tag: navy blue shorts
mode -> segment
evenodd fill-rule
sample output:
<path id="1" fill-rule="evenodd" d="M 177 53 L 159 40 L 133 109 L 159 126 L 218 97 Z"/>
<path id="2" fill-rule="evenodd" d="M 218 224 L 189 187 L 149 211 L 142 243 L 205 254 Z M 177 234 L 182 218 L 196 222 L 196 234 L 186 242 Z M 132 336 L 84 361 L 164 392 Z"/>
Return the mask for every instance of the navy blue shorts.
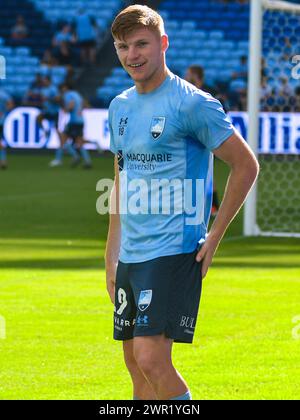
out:
<path id="1" fill-rule="evenodd" d="M 44 120 L 45 119 L 49 121 L 54 123 L 57 128 L 58 125 L 59 115 L 60 114 L 56 113 L 55 114 L 44 111 L 41 114 Z"/>
<path id="2" fill-rule="evenodd" d="M 141 263 L 124 263 L 119 261 L 116 278 L 114 324 L 114 340 L 128 340 L 138 336 L 151 336 L 163 334 L 176 342 L 187 343 L 192 343 L 197 319 L 202 287 L 201 268 L 202 264 L 195 261 L 197 252 L 161 257 Z"/>
<path id="3" fill-rule="evenodd" d="M 83 137 L 83 133 L 84 125 L 83 123 L 68 123 L 64 130 L 64 133 L 72 139 L 75 140 L 79 137 Z"/>

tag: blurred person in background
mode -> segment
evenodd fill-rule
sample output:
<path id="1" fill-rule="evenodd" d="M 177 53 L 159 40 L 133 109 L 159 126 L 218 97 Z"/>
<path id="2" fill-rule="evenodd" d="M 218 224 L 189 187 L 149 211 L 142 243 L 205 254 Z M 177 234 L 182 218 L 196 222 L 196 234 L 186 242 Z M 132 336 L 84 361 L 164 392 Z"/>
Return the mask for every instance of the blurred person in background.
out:
<path id="1" fill-rule="evenodd" d="M 4 124 L 5 118 L 8 113 L 14 106 L 14 102 L 10 95 L 3 89 L 0 84 L 0 169 L 5 169 L 7 168 L 7 164 L 6 145 L 4 138 Z"/>
<path id="2" fill-rule="evenodd" d="M 211 86 L 206 85 L 205 82 L 205 75 L 204 68 L 198 65 L 192 65 L 186 70 L 185 79 L 187 81 L 197 87 L 197 88 L 214 95 L 216 94 L 216 89 Z"/>
<path id="3" fill-rule="evenodd" d="M 63 40 L 55 50 L 54 56 L 57 61 L 58 65 L 69 67 L 72 67 L 75 63 L 75 57 L 72 50 L 71 46 L 68 42 L 64 41 Z"/>
<path id="4" fill-rule="evenodd" d="M 233 74 L 233 77 L 239 79 L 243 80 L 246 84 L 247 83 L 248 75 L 248 69 L 247 56 L 241 56 L 239 65 L 238 65 Z"/>
<path id="5" fill-rule="evenodd" d="M 18 15 L 15 23 L 11 30 L 11 40 L 12 40 L 14 44 L 22 44 L 23 41 L 28 37 L 29 31 L 24 18 L 22 15 Z"/>
<path id="6" fill-rule="evenodd" d="M 31 84 L 27 92 L 26 92 L 22 102 L 24 106 L 36 107 L 40 109 L 42 108 L 43 104 L 43 98 L 42 91 L 44 84 L 43 76 L 41 73 L 37 73 L 35 79 Z"/>
<path id="7" fill-rule="evenodd" d="M 230 106 L 231 110 L 240 111 L 245 111 L 247 107 L 247 89 L 248 69 L 247 56 L 240 56 L 240 63 L 232 74 L 231 81 L 229 85 L 229 92 Z"/>
<path id="8" fill-rule="evenodd" d="M 51 50 L 52 49 L 46 49 L 44 52 L 43 57 L 41 61 L 41 64 L 49 67 L 53 67 L 57 65 L 57 60 L 54 56 Z"/>
<path id="9" fill-rule="evenodd" d="M 205 77 L 204 68 L 198 65 L 192 65 L 186 70 L 185 79 L 187 81 L 195 86 L 199 89 L 212 94 L 212 95 L 216 95 L 216 90 L 213 88 L 204 84 Z M 213 185 L 213 201 L 212 205 L 211 214 L 212 217 L 216 217 L 219 207 L 220 204 L 217 189 L 215 183 Z"/>
<path id="10" fill-rule="evenodd" d="M 84 147 L 84 143 L 86 143 L 83 136 L 84 126 L 84 121 L 82 112 L 84 103 L 82 96 L 78 92 L 74 90 L 71 84 L 66 82 L 60 85 L 60 89 L 62 109 L 64 112 L 69 114 L 69 121 L 64 129 L 60 134 L 60 147 L 57 149 L 55 159 L 50 164 L 51 167 L 61 166 L 64 152 L 65 149 L 70 153 L 73 158 L 71 165 L 72 167 L 76 167 L 81 161 L 80 157 L 77 151 L 78 150 L 83 160 L 83 169 L 90 169 L 92 165 L 90 156 L 88 152 Z M 71 144 L 67 141 L 71 139 L 73 143 Z"/>
<path id="11" fill-rule="evenodd" d="M 37 119 L 38 123 L 43 130 L 48 140 L 49 140 L 52 128 L 57 130 L 58 126 L 59 111 L 60 103 L 60 97 L 58 89 L 51 81 L 50 76 L 45 75 L 43 81 L 43 86 L 41 91 L 42 95 L 43 102 L 42 106 L 42 110 Z M 49 122 L 49 126 L 44 126 L 43 121 L 46 120 Z"/>
<path id="12" fill-rule="evenodd" d="M 76 42 L 76 38 L 69 23 L 65 23 L 62 27 L 60 31 L 56 32 L 52 39 L 53 55 L 56 59 L 59 65 L 66 66 L 72 66 L 76 64 L 76 51 L 74 50 L 74 46 Z"/>
<path id="13" fill-rule="evenodd" d="M 75 19 L 75 25 L 76 37 L 78 45 L 80 49 L 81 59 L 81 63 L 84 65 L 90 65 L 95 63 L 96 57 L 96 47 L 98 28 L 95 19 L 90 16 L 83 8 L 79 9 L 77 17 Z"/>
<path id="14" fill-rule="evenodd" d="M 70 44 L 75 43 L 76 39 L 73 33 L 72 32 L 72 28 L 70 24 L 67 23 L 62 26 L 62 29 L 55 33 L 52 39 L 52 47 L 55 48 L 59 47 L 62 42 L 66 42 Z"/>

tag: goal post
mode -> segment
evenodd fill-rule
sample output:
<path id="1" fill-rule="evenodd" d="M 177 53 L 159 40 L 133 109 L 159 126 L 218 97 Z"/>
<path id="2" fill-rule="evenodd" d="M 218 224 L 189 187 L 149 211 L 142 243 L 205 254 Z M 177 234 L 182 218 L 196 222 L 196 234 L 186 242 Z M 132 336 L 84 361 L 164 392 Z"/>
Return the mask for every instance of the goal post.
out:
<path id="1" fill-rule="evenodd" d="M 260 162 L 261 171 L 257 182 L 247 197 L 244 214 L 244 236 L 293 236 L 300 237 L 300 85 L 300 68 L 298 78 L 295 69 L 298 57 L 300 63 L 300 4 L 283 1 L 271 0 L 251 0 L 249 56 L 248 101 L 248 143 Z"/>

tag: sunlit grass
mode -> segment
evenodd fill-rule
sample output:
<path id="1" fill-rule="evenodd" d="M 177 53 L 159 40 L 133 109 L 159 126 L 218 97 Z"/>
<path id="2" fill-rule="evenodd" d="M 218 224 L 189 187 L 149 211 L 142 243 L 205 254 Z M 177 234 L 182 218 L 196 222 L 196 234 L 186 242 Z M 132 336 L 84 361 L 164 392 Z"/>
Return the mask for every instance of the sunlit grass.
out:
<path id="1" fill-rule="evenodd" d="M 98 159 L 92 171 L 70 170 L 67 166 L 54 172 L 47 168 L 48 156 L 22 156 L 12 157 L 10 170 L 0 175 L 0 314 L 6 320 L 6 340 L 0 340 L 0 399 L 132 399 L 130 380 L 123 363 L 120 343 L 112 340 L 112 327 L 113 309 L 105 291 L 104 253 L 108 218 L 96 214 L 95 205 L 97 194 L 95 188 L 97 180 L 112 173 L 112 162 L 110 158 Z M 250 238 L 224 241 L 204 282 L 203 294 L 195 338 L 193 345 L 174 345 L 174 362 L 188 382 L 195 399 L 300 399 L 300 340 L 292 339 L 293 317 L 300 314 L 300 241 L 295 239 Z M 223 165 L 217 164 L 217 185 L 223 186 L 226 172 Z M 241 216 L 231 228 L 229 234 L 241 234 Z M 42 195 L 47 191 L 54 195 Z"/>

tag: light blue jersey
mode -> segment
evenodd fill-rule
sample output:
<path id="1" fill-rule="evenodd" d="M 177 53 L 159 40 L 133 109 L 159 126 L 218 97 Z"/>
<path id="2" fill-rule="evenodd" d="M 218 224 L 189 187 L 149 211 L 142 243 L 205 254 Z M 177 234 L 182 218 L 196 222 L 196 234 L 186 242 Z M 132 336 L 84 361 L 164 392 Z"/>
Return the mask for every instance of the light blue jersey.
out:
<path id="1" fill-rule="evenodd" d="M 193 252 L 201 242 L 205 240 L 211 210 L 213 177 L 213 156 L 211 151 L 219 146 L 233 134 L 234 130 L 219 101 L 173 74 L 169 74 L 161 86 L 148 94 L 139 94 L 134 86 L 112 100 L 109 111 L 109 120 L 111 136 L 110 148 L 113 153 L 118 154 L 120 174 L 121 238 L 120 261 L 125 263 L 142 262 L 159 257 Z M 170 207 L 166 206 L 168 195 L 168 189 L 163 190 L 162 185 L 172 185 L 169 189 Z"/>
<path id="2" fill-rule="evenodd" d="M 7 104 L 11 99 L 10 95 L 4 90 L 2 89 L 0 89 L 0 125 L 3 125 L 4 123 L 5 118 L 8 111 L 7 108 Z"/>
<path id="3" fill-rule="evenodd" d="M 75 105 L 73 109 L 70 113 L 70 118 L 69 123 L 80 124 L 84 122 L 82 113 L 83 107 L 83 100 L 81 96 L 78 92 L 74 91 L 67 91 L 63 96 L 64 103 L 65 107 L 68 107 L 73 100 Z"/>
<path id="4" fill-rule="evenodd" d="M 77 16 L 75 20 L 76 24 L 76 32 L 79 43 L 80 42 L 95 40 L 96 38 L 96 31 L 93 24 L 92 20 L 89 14 L 85 13 L 83 13 L 78 16 Z"/>
<path id="5" fill-rule="evenodd" d="M 54 85 L 50 85 L 46 87 L 43 87 L 41 91 L 44 98 L 43 107 L 44 112 L 55 115 L 56 114 L 58 114 L 59 110 L 59 105 L 55 100 L 59 95 L 58 88 Z"/>

